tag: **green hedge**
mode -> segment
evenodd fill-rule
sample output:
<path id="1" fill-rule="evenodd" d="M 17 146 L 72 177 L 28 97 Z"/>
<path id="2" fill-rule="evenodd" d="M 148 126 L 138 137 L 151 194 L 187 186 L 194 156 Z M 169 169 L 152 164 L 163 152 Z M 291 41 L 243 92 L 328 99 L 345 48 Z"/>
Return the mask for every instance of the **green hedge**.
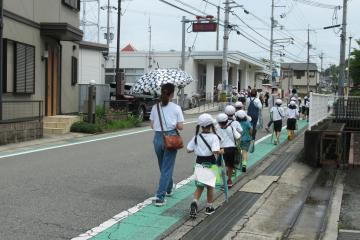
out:
<path id="1" fill-rule="evenodd" d="M 87 133 L 92 134 L 102 132 L 102 131 L 101 127 L 96 124 L 94 124 L 86 122 L 81 121 L 79 122 L 75 122 L 71 127 L 70 131 L 73 132 Z"/>

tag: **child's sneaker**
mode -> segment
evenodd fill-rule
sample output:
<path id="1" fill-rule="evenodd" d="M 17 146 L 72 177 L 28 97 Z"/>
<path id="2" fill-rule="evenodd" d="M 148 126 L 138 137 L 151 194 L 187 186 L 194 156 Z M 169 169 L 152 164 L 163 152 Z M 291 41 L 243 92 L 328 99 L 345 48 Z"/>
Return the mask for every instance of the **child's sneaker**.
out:
<path id="1" fill-rule="evenodd" d="M 174 183 L 173 186 L 170 192 L 166 192 L 166 196 L 170 197 L 174 194 L 176 187 L 176 186 Z"/>
<path id="2" fill-rule="evenodd" d="M 212 207 L 208 206 L 210 207 L 206 207 L 205 213 L 206 215 L 210 215 L 214 213 L 215 211 L 215 209 L 211 206 Z"/>
<path id="3" fill-rule="evenodd" d="M 242 168 L 242 172 L 244 172 L 245 174 L 246 170 L 246 166 L 243 166 Z"/>
<path id="4" fill-rule="evenodd" d="M 155 201 L 155 206 L 160 207 L 165 205 L 166 204 L 166 200 L 165 199 L 161 199 L 157 198 Z"/>
<path id="5" fill-rule="evenodd" d="M 270 132 L 270 131 L 268 127 L 265 127 L 265 129 L 269 134 Z"/>
<path id="6" fill-rule="evenodd" d="M 228 179 L 227 184 L 229 189 L 230 188 L 233 186 L 233 183 L 231 179 Z"/>
<path id="7" fill-rule="evenodd" d="M 198 211 L 198 207 L 196 202 L 194 201 L 193 201 L 190 206 L 190 217 L 195 218 L 196 218 L 197 213 Z"/>

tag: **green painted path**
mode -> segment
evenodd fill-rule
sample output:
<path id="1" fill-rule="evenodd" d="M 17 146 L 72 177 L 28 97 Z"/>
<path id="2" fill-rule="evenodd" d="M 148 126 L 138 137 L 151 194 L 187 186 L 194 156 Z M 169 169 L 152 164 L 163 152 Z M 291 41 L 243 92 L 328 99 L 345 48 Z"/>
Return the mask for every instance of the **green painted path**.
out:
<path id="1" fill-rule="evenodd" d="M 167 204 L 162 207 L 156 207 L 151 204 L 143 208 L 137 212 L 109 227 L 90 239 L 95 240 L 125 240 L 129 239 L 134 240 L 155 239 L 165 232 L 184 217 L 188 216 L 189 207 L 195 188 L 194 182 L 191 182 L 179 188 L 172 197 L 167 198 Z M 249 156 L 248 168 L 250 168 L 259 161 L 261 160 L 277 147 L 270 142 L 271 136 L 268 136 L 262 141 L 256 144 L 255 152 Z M 280 142 L 282 143 L 287 141 L 287 132 L 285 128 L 281 133 Z M 308 125 L 306 121 L 298 121 L 299 131 Z M 205 194 L 203 194 L 203 200 L 205 200 Z"/>

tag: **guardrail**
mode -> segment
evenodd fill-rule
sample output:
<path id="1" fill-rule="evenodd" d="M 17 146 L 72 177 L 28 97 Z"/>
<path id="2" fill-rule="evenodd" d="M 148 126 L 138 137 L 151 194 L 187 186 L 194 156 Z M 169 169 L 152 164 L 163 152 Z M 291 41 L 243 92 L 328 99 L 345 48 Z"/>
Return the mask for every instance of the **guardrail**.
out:
<path id="1" fill-rule="evenodd" d="M 0 123 L 7 123 L 20 122 L 36 120 L 42 120 L 43 116 L 43 101 L 29 100 L 31 101 L 11 100 L 3 100 L 5 101 L 0 101 L 2 111 L 0 115 Z"/>

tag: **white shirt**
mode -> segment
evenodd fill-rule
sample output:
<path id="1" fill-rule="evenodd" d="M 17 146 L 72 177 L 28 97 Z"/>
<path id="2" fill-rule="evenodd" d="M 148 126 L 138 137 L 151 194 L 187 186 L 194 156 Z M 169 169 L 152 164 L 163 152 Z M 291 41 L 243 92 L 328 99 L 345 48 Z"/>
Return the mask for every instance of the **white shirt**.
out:
<path id="1" fill-rule="evenodd" d="M 262 109 L 262 105 L 260 100 L 259 98 L 250 97 L 248 97 L 246 100 L 246 101 L 247 110 L 250 104 L 250 99 L 251 98 L 251 100 L 253 100 L 255 107 L 259 108 L 257 109 Z"/>
<path id="2" fill-rule="evenodd" d="M 195 135 L 187 145 L 187 150 L 190 151 L 194 151 L 195 156 L 212 156 L 214 151 L 215 152 L 220 150 L 220 141 L 218 137 L 213 133 L 201 133 L 201 134 L 204 138 L 211 148 L 212 151 L 208 148 L 202 138 L 198 135 L 196 136 L 197 138 L 197 144 L 195 144 Z"/>
<path id="3" fill-rule="evenodd" d="M 235 143 L 234 138 L 235 136 L 235 139 L 239 139 L 241 135 L 240 134 L 239 132 L 230 125 L 225 129 L 223 129 L 219 126 L 218 125 L 216 130 L 220 137 L 221 138 L 220 145 L 221 148 L 234 147 L 235 147 Z"/>
<path id="4" fill-rule="evenodd" d="M 298 108 L 293 109 L 287 108 L 286 115 L 287 118 L 294 119 L 298 118 L 299 114 L 299 112 Z"/>
<path id="5" fill-rule="evenodd" d="M 176 104 L 172 102 L 170 102 L 165 106 L 161 106 L 161 103 L 160 106 L 160 112 L 164 129 L 164 131 L 168 131 L 176 129 L 177 122 L 178 123 L 184 122 L 184 119 L 182 111 L 180 107 Z M 159 119 L 157 108 L 157 104 L 155 104 L 152 108 L 150 116 L 150 119 L 153 123 L 153 127 L 155 131 L 162 131 Z"/>
<path id="6" fill-rule="evenodd" d="M 270 112 L 272 112 L 272 117 L 273 121 L 283 120 L 281 119 L 285 117 L 285 113 L 283 108 L 281 107 L 277 107 L 275 106 L 271 108 Z"/>
<path id="7" fill-rule="evenodd" d="M 228 120 L 231 121 L 232 121 L 231 124 L 232 127 L 241 134 L 243 130 L 239 122 L 234 119 L 234 116 L 233 119 Z"/>

